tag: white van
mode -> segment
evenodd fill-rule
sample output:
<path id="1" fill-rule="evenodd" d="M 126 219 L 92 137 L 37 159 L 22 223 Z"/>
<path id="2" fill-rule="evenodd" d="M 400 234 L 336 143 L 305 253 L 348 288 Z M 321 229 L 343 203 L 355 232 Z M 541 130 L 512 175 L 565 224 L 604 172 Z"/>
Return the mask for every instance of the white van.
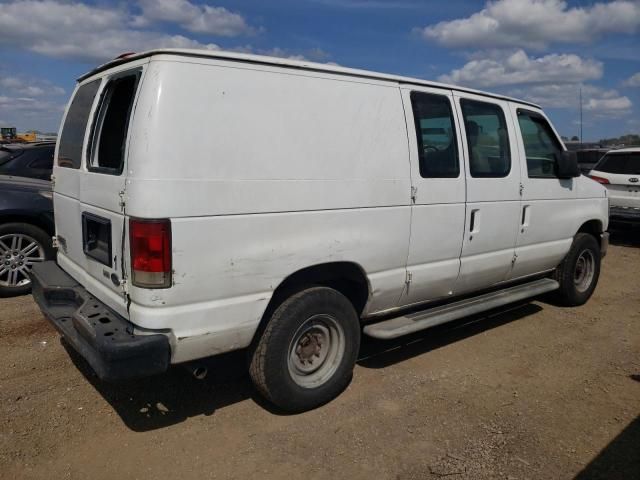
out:
<path id="1" fill-rule="evenodd" d="M 157 50 L 117 59 L 80 78 L 63 119 L 53 173 L 57 261 L 39 264 L 32 270 L 33 293 L 44 313 L 103 380 L 112 380 L 161 373 L 172 364 L 199 365 L 197 360 L 237 349 L 248 349 L 251 376 L 258 390 L 273 403 L 288 411 L 306 410 L 334 398 L 348 383 L 358 355 L 361 332 L 376 338 L 392 338 L 556 289 L 557 299 L 571 306 L 585 303 L 595 288 L 607 242 L 608 202 L 603 186 L 579 174 L 578 165 L 538 106 L 504 97 L 420 80 L 327 65 L 233 53 L 183 50 Z"/>

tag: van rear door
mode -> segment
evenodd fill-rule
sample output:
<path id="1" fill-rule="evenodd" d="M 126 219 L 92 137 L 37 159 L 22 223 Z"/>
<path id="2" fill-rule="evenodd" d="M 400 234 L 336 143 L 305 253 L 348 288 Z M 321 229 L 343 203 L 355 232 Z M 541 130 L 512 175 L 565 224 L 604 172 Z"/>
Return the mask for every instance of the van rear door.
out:
<path id="1" fill-rule="evenodd" d="M 82 83 L 77 87 L 64 119 L 56 154 L 56 165 L 54 169 L 54 202 L 59 264 L 95 296 L 121 314 L 126 316 L 126 299 L 122 282 L 125 278 L 124 255 L 126 164 L 129 124 L 135 109 L 136 94 L 142 78 L 142 67 L 124 70 Z"/>

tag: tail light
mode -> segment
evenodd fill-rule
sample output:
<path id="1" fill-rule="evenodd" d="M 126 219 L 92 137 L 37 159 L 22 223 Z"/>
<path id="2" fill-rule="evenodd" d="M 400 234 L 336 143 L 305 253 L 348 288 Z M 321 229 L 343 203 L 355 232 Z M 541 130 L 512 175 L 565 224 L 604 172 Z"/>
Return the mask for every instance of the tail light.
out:
<path id="1" fill-rule="evenodd" d="M 594 175 L 589 175 L 589 178 L 599 183 L 604 185 L 606 184 L 610 184 L 610 182 L 608 179 Z"/>
<path id="2" fill-rule="evenodd" d="M 131 266 L 132 270 L 132 285 L 147 288 L 167 288 L 171 286 L 172 257 L 171 252 L 171 224 L 169 219 L 152 220 L 131 218 L 129 222 Z"/>

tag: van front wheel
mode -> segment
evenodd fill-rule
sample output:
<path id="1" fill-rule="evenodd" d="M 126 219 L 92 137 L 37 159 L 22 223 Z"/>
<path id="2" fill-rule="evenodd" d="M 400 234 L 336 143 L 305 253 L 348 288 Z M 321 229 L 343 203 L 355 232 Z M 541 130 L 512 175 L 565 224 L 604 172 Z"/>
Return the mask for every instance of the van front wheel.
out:
<path id="1" fill-rule="evenodd" d="M 600 272 L 601 254 L 598 242 L 592 235 L 584 233 L 578 233 L 575 237 L 569 252 L 563 261 L 554 272 L 554 278 L 560 283 L 560 288 L 554 293 L 558 302 L 566 306 L 576 306 L 583 305 L 591 296 L 597 284 Z"/>
<path id="2" fill-rule="evenodd" d="M 251 352 L 249 371 L 254 384 L 263 396 L 281 409 L 292 412 L 298 412 L 312 409 L 335 398 L 349 383 L 358 353 L 360 341 L 360 326 L 357 314 L 349 300 L 336 290 L 326 287 L 311 287 L 291 296 L 274 311 L 261 337 Z"/>

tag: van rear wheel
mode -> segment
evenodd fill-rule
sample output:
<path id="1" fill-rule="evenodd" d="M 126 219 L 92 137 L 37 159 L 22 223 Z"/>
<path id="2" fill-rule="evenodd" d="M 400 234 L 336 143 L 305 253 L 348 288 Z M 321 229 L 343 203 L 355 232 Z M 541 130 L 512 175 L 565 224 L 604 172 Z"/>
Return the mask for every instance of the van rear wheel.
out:
<path id="1" fill-rule="evenodd" d="M 278 407 L 289 412 L 300 412 L 314 408 L 335 398 L 349 383 L 359 350 L 360 340 L 360 324 L 354 308 L 348 299 L 336 290 L 326 287 L 312 287 L 296 293 L 283 302 L 273 313 L 261 337 L 251 352 L 249 371 L 254 384 L 261 394 Z"/>
<path id="2" fill-rule="evenodd" d="M 577 306 L 582 305 L 588 301 L 596 287 L 600 273 L 601 255 L 599 244 L 592 235 L 578 232 L 567 255 L 554 273 L 554 278 L 559 282 L 560 287 L 555 293 L 556 300 L 561 304 L 567 306 Z"/>

